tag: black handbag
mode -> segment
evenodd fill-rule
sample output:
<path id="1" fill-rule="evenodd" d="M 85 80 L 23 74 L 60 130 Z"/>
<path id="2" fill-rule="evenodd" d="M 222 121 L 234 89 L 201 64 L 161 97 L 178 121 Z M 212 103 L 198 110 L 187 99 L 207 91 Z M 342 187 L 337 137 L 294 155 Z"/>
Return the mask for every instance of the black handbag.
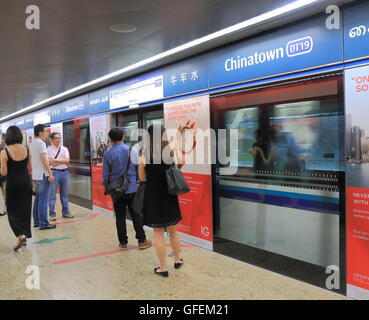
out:
<path id="1" fill-rule="evenodd" d="M 107 194 L 111 196 L 113 200 L 119 199 L 123 197 L 128 189 L 130 181 L 130 180 L 127 174 L 130 166 L 131 146 L 129 149 L 128 160 L 126 167 L 122 175 L 111 182 L 109 182 L 105 190 L 105 194 Z"/>
<path id="2" fill-rule="evenodd" d="M 144 204 L 145 188 L 146 184 L 145 182 L 141 182 L 135 194 L 132 204 L 132 209 L 137 213 L 143 215 Z"/>
<path id="3" fill-rule="evenodd" d="M 166 177 L 168 188 L 168 193 L 171 195 L 181 195 L 190 192 L 190 189 L 188 185 L 183 176 L 182 172 L 174 165 L 173 165 L 168 169 L 166 171 Z"/>
<path id="4" fill-rule="evenodd" d="M 38 194 L 38 186 L 33 180 L 32 182 L 32 195 L 35 196 Z"/>

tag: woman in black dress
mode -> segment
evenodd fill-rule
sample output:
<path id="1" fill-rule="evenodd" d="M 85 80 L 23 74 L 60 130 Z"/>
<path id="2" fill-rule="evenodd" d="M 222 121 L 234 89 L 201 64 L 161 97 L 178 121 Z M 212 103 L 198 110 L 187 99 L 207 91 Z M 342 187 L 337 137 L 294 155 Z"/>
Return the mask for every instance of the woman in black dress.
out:
<path id="1" fill-rule="evenodd" d="M 165 172 L 173 162 L 172 152 L 166 139 L 166 132 L 164 127 L 160 125 L 151 125 L 148 130 L 150 137 L 150 147 L 145 146 L 144 155 L 139 166 L 139 175 L 140 181 L 146 181 L 144 198 L 143 219 L 144 224 L 153 228 L 156 253 L 161 266 L 154 269 L 155 273 L 168 278 L 168 270 L 166 264 L 166 249 L 164 239 L 164 231 L 167 230 L 170 238 L 170 242 L 174 255 L 174 268 L 179 269 L 183 264 L 183 259 L 180 258 L 180 241 L 176 225 L 182 219 L 177 195 L 169 195 L 168 190 Z M 159 139 L 154 139 L 154 129 L 158 132 Z M 160 140 L 160 132 L 162 138 Z"/>
<path id="2" fill-rule="evenodd" d="M 19 128 L 15 126 L 8 127 L 6 134 L 6 143 L 8 146 L 5 150 L 1 151 L 1 173 L 3 176 L 7 176 L 6 197 L 6 204 L 9 222 L 11 228 L 17 238 L 17 242 L 14 251 L 18 250 L 21 246 L 26 244 L 27 238 L 31 238 L 31 218 L 32 196 L 32 187 L 30 174 L 31 168 L 31 161 L 28 149 L 22 145 L 23 135 Z"/>

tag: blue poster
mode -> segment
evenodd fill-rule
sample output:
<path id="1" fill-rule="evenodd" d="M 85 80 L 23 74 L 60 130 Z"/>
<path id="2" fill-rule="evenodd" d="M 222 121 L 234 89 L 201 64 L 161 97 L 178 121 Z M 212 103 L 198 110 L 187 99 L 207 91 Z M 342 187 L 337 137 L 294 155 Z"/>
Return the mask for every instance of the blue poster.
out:
<path id="1" fill-rule="evenodd" d="M 215 87 L 288 72 L 309 68 L 331 63 L 342 62 L 343 58 L 342 53 L 342 30 L 338 29 L 329 30 L 325 27 L 326 15 L 286 28 L 216 51 L 210 54 L 210 87 Z"/>
<path id="2" fill-rule="evenodd" d="M 88 111 L 89 113 L 93 113 L 105 111 L 109 110 L 110 103 L 109 100 L 109 87 L 107 87 L 102 89 L 89 93 L 89 104 Z"/>
<path id="3" fill-rule="evenodd" d="M 363 57 L 369 57 L 369 3 L 362 3 L 344 10 L 344 59 L 347 60 Z"/>
<path id="4" fill-rule="evenodd" d="M 88 95 L 86 94 L 76 98 L 66 101 L 62 104 L 63 108 L 63 120 L 72 118 L 84 115 L 88 113 Z"/>

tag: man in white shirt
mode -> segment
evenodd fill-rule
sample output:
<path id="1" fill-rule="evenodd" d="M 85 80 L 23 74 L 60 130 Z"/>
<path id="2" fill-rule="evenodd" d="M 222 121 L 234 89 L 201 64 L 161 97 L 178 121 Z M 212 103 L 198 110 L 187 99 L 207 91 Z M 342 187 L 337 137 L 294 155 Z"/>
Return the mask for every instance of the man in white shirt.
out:
<path id="1" fill-rule="evenodd" d="M 69 151 L 65 146 L 61 146 L 61 136 L 58 132 L 53 132 L 50 136 L 51 142 L 51 146 L 47 148 L 48 153 L 49 163 L 52 171 L 55 178 L 55 182 L 51 185 L 50 189 L 49 204 L 49 221 L 56 221 L 55 203 L 56 205 L 56 194 L 59 185 L 60 187 L 60 199 L 62 207 L 62 216 L 65 218 L 74 218 L 69 211 L 69 203 L 68 199 L 69 189 L 69 174 L 68 167 L 70 159 L 69 158 Z"/>
<path id="2" fill-rule="evenodd" d="M 47 139 L 48 135 L 44 125 L 39 124 L 34 127 L 34 132 L 35 138 L 31 145 L 30 149 L 32 156 L 32 176 L 38 188 L 37 194 L 34 201 L 33 211 L 34 227 L 39 227 L 40 230 L 53 229 L 57 226 L 48 222 L 48 210 L 49 187 L 54 181 L 54 177 L 49 166 L 46 144 L 43 142 Z"/>

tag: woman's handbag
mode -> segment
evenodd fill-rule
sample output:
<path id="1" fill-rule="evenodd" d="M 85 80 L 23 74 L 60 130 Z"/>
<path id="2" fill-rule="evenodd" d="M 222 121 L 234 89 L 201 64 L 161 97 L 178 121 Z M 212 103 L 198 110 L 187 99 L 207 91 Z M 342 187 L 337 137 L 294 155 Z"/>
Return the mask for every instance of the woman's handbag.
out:
<path id="1" fill-rule="evenodd" d="M 32 195 L 36 196 L 38 193 L 38 186 L 33 180 L 32 182 Z"/>
<path id="2" fill-rule="evenodd" d="M 132 207 L 135 212 L 139 214 L 143 215 L 144 204 L 145 188 L 146 184 L 145 182 L 141 182 L 136 192 L 132 203 Z"/>
<path id="3" fill-rule="evenodd" d="M 168 193 L 171 195 L 181 195 L 190 192 L 190 189 L 188 185 L 183 176 L 182 172 L 174 165 L 173 165 L 168 169 L 166 171 L 166 177 L 168 188 Z"/>

